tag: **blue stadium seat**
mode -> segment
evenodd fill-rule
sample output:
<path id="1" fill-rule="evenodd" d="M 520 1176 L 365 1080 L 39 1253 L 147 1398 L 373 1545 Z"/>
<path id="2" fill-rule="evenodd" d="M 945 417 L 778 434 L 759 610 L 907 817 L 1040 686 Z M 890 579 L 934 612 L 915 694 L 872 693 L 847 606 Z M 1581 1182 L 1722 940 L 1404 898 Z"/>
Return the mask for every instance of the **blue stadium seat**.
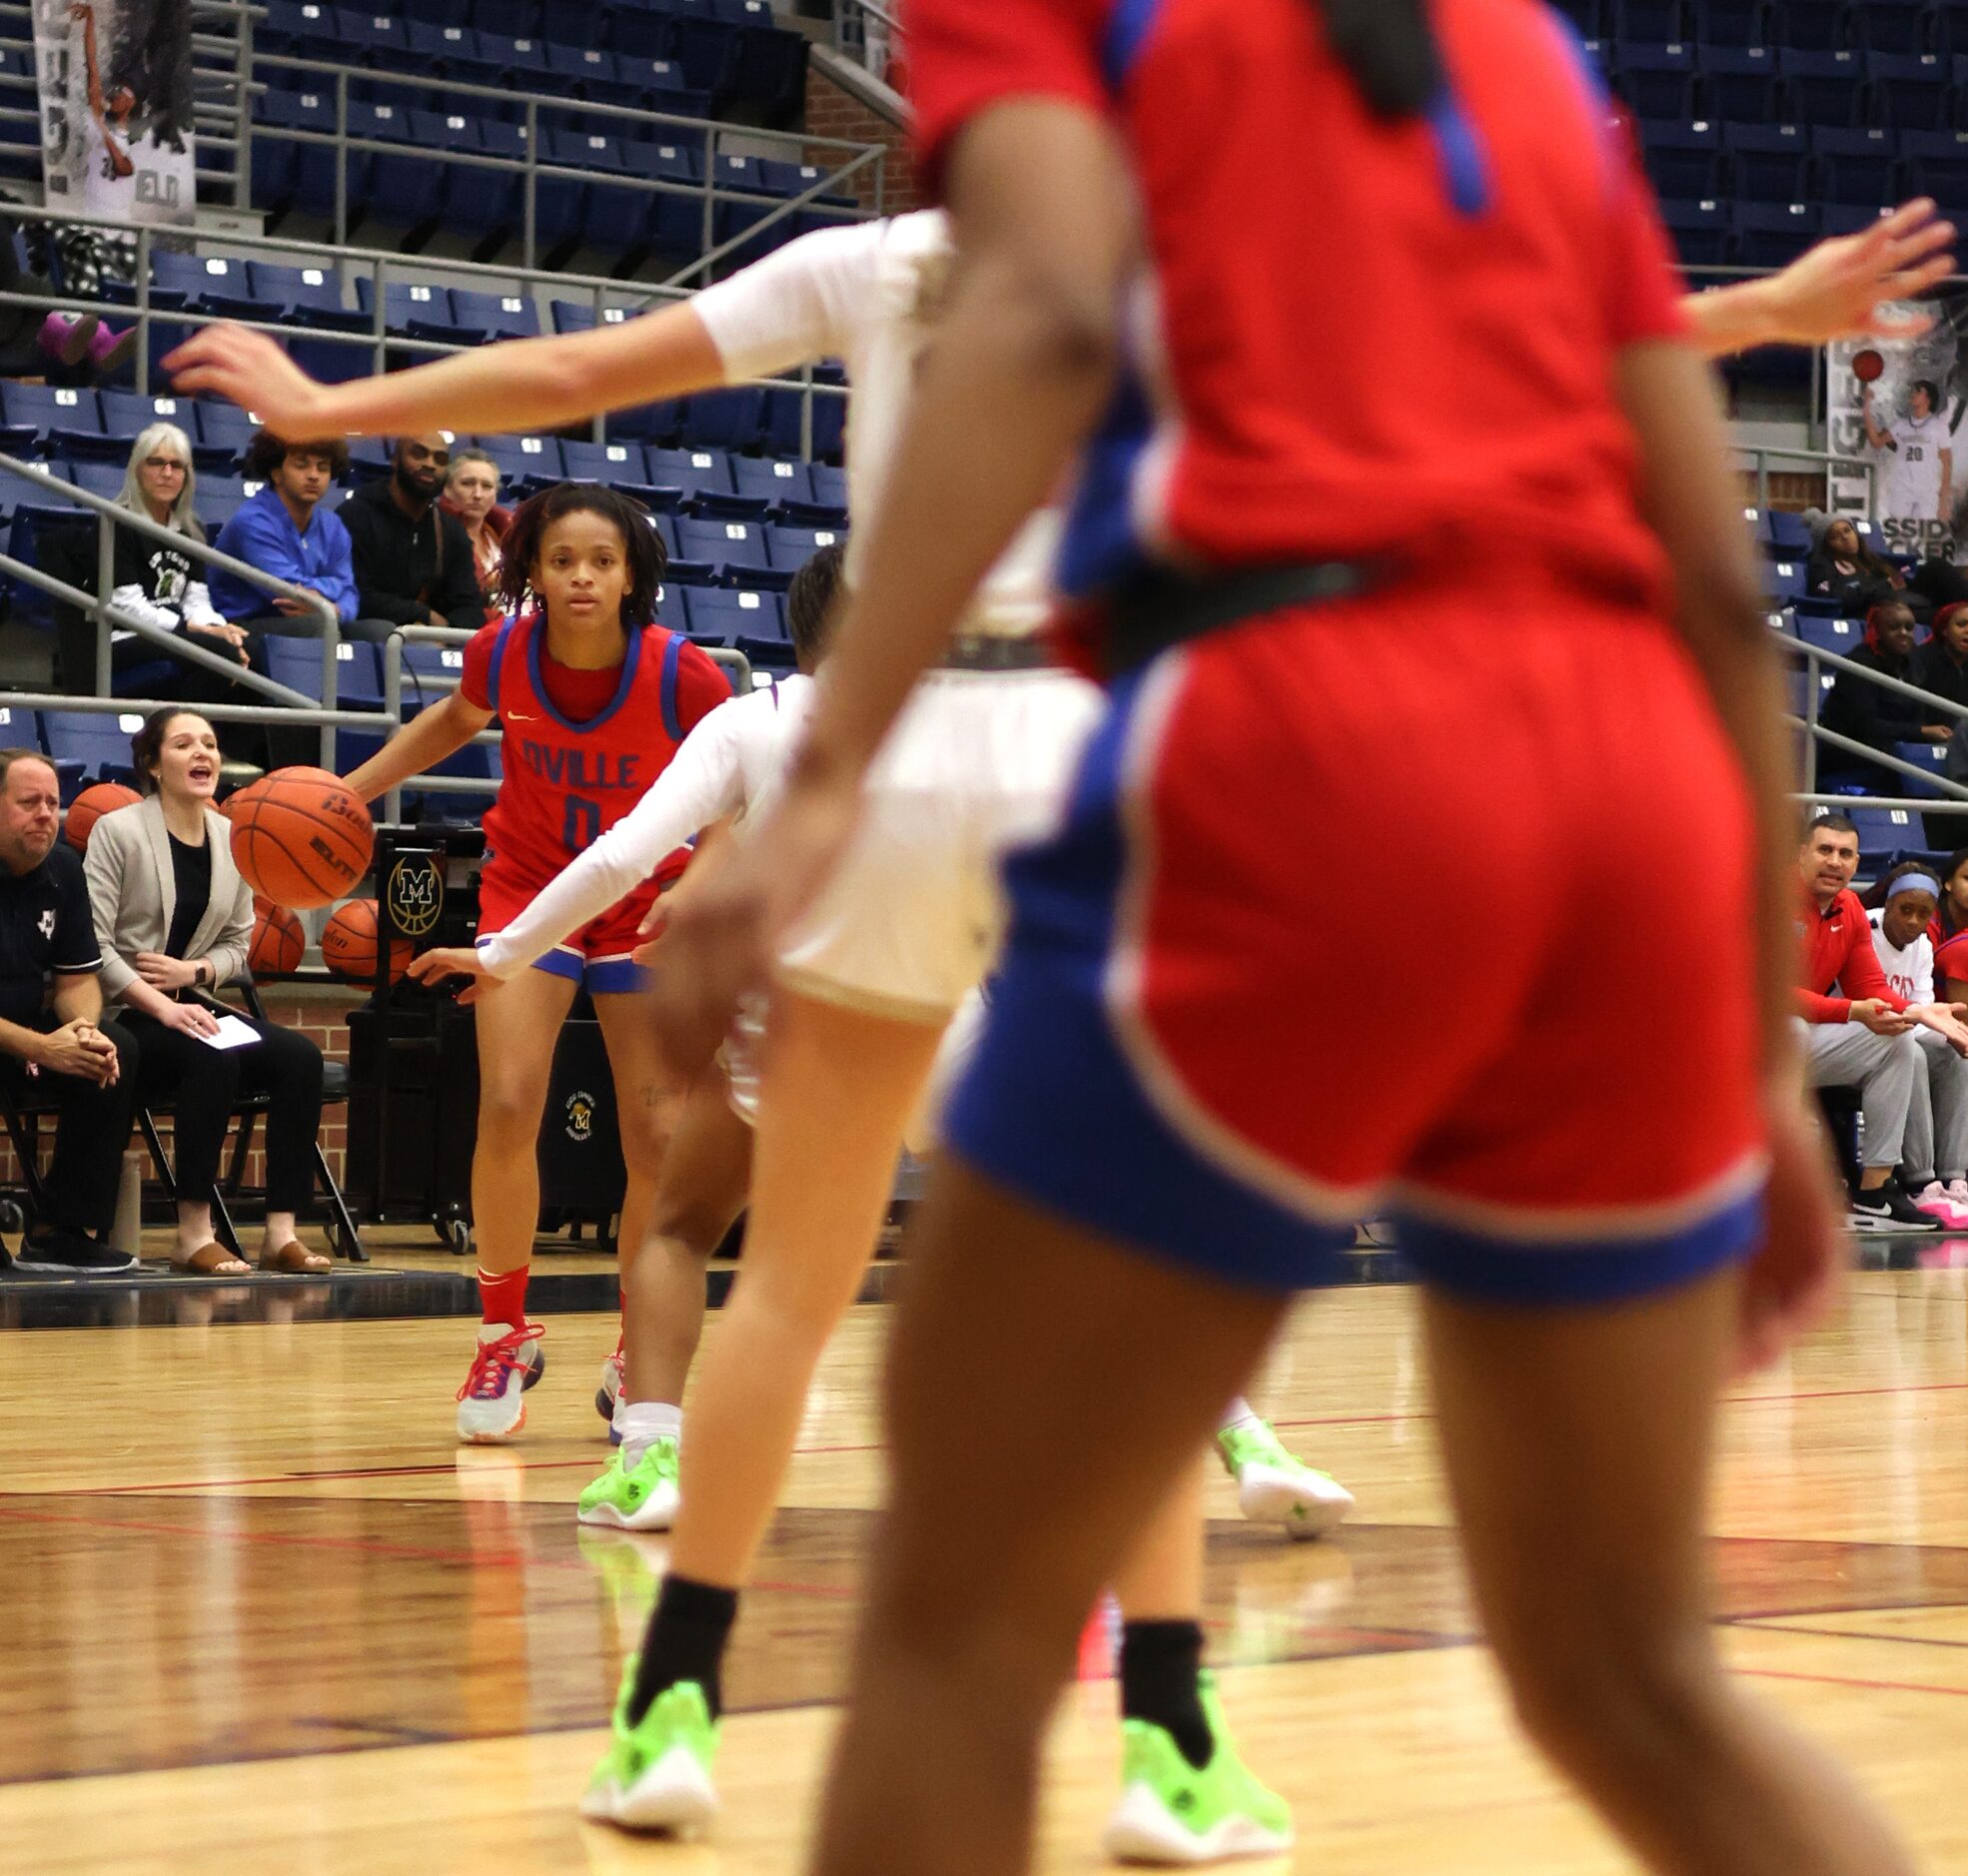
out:
<path id="1" fill-rule="evenodd" d="M 555 334 L 593 330 L 596 323 L 594 308 L 591 303 L 554 300 L 548 304 Z M 618 306 L 603 306 L 600 324 L 619 324 L 633 316 L 632 311 Z"/>
<path id="2" fill-rule="evenodd" d="M 102 432 L 102 414 L 97 392 L 90 389 L 62 389 L 0 381 L 0 419 L 11 432 L 44 439 L 53 428 Z"/>
<path id="3" fill-rule="evenodd" d="M 491 456 L 499 469 L 502 477 L 539 483 L 556 482 L 566 478 L 559 440 L 549 436 L 488 436 L 479 438 L 477 446 Z"/>
<path id="4" fill-rule="evenodd" d="M 409 47 L 408 23 L 400 10 L 385 13 L 355 8 L 336 9 L 336 21 L 343 44 L 343 62 L 381 65 L 400 70 L 404 68 Z M 351 50 L 360 56 L 352 59 L 348 55 Z"/>
<path id="5" fill-rule="evenodd" d="M 1912 810 L 1853 807 L 1847 811 L 1858 831 L 1861 854 L 1869 872 L 1893 855 L 1906 850 L 1924 850 L 1925 844 L 1918 816 Z M 1911 781 L 1894 773 L 1891 787 Z M 1820 755 L 1836 758 L 1844 752 L 1826 749 Z"/>
<path id="6" fill-rule="evenodd" d="M 714 520 L 678 517 L 674 525 L 679 558 L 713 565 L 726 580 L 739 573 L 754 574 L 770 570 L 761 524 L 731 519 Z"/>
<path id="7" fill-rule="evenodd" d="M 1936 0 L 1929 10 L 1931 45 L 1930 49 L 1944 53 L 1968 54 L 1968 0 Z"/>
<path id="8" fill-rule="evenodd" d="M 776 570 L 795 574 L 820 548 L 843 543 L 846 537 L 845 530 L 779 525 L 765 529 L 768 562 Z"/>
<path id="9" fill-rule="evenodd" d="M 810 503 L 813 499 L 811 478 L 806 465 L 795 461 L 736 458 L 731 465 L 736 490 L 739 495 L 757 498 L 765 509 L 775 509 L 787 502 Z"/>
<path id="10" fill-rule="evenodd" d="M 1806 202 L 1769 205 L 1750 203 L 1739 204 L 1733 214 L 1736 256 L 1745 266 L 1773 268 L 1786 266 L 1818 238 L 1821 212 Z"/>
<path id="11" fill-rule="evenodd" d="M 478 26 L 479 57 L 482 62 L 513 75 L 521 81 L 520 88 L 530 90 L 542 89 L 546 70 L 546 46 L 533 31 L 513 34 L 487 27 L 482 19 Z"/>
<path id="12" fill-rule="evenodd" d="M 1797 124 L 1769 125 L 1732 123 L 1723 128 L 1722 141 L 1727 154 L 1733 194 L 1741 201 L 1785 204 L 1803 199 L 1810 193 L 1806 169 L 1808 142 L 1804 129 Z"/>
<path id="13" fill-rule="evenodd" d="M 1902 133 L 1901 145 L 1911 186 L 1923 193 L 1935 190 L 1942 192 L 1936 199 L 1945 203 L 1963 200 L 1961 190 L 1968 177 L 1968 133 L 1938 131 Z"/>
<path id="14" fill-rule="evenodd" d="M 1693 37 L 1703 45 L 1756 46 L 1772 43 L 1768 0 L 1693 0 Z"/>
<path id="15" fill-rule="evenodd" d="M 1815 196 L 1827 206 L 1880 207 L 1895 203 L 1902 193 L 1896 139 L 1886 130 L 1813 127 L 1808 134 L 1815 165 Z"/>
<path id="16" fill-rule="evenodd" d="M 1801 561 L 1780 558 L 1769 563 L 1765 570 L 1765 587 L 1767 595 L 1778 604 L 1792 604 L 1806 595 L 1806 567 Z"/>
<path id="17" fill-rule="evenodd" d="M 613 53 L 596 47 L 574 45 L 556 39 L 547 41 L 546 62 L 548 72 L 556 81 L 555 90 L 562 90 L 567 83 L 601 82 L 614 83 L 618 75 Z"/>
<path id="18" fill-rule="evenodd" d="M 805 397 L 801 391 L 776 388 L 765 393 L 765 447 L 777 456 L 796 457 L 802 454 L 802 409 Z M 814 460 L 839 458 L 844 447 L 845 403 L 837 397 L 816 395 L 812 401 L 811 453 Z"/>
<path id="19" fill-rule="evenodd" d="M 649 481 L 655 485 L 677 487 L 688 497 L 702 492 L 735 493 L 729 461 L 722 453 L 703 450 L 690 451 L 650 448 L 645 455 Z"/>
<path id="20" fill-rule="evenodd" d="M 1780 117 L 1772 107 L 1777 79 L 1777 55 L 1767 47 L 1717 47 L 1704 49 L 1701 79 L 1698 88 L 1703 107 L 1695 114 L 1730 123 L 1767 123 Z"/>
<path id="21" fill-rule="evenodd" d="M 257 428 L 251 415 L 232 406 L 209 403 L 202 406 L 199 411 L 201 466 L 207 461 L 219 461 L 224 455 L 236 460 L 243 456 Z"/>
<path id="22" fill-rule="evenodd" d="M 683 586 L 674 579 L 666 579 L 658 589 L 654 615 L 657 623 L 674 632 L 688 632 L 688 618 Z"/>
<path id="23" fill-rule="evenodd" d="M 322 646 L 318 641 L 269 633 L 263 640 L 269 676 L 319 702 L 323 699 L 322 668 Z M 363 642 L 342 641 L 336 648 L 338 693 L 336 706 L 354 709 L 382 709 L 383 689 L 376 645 Z"/>
<path id="24" fill-rule="evenodd" d="M 1864 645 L 1863 621 L 1846 618 L 1826 618 L 1801 616 L 1796 620 L 1798 633 L 1801 640 L 1819 650 L 1830 651 L 1848 657 Z"/>
<path id="25" fill-rule="evenodd" d="M 1800 514 L 1781 510 L 1771 510 L 1767 517 L 1767 527 L 1770 540 L 1781 552 L 1800 559 L 1807 557 L 1811 546 L 1811 530 Z"/>
<path id="26" fill-rule="evenodd" d="M 471 64 L 481 58 L 478 36 L 469 26 L 410 18 L 406 22 L 406 39 L 410 68 L 449 72 L 455 64 Z"/>
<path id="27" fill-rule="evenodd" d="M 647 246 L 654 193 L 625 183 L 615 186 L 598 179 L 586 185 L 583 232 L 589 243 L 623 254 L 637 253 Z M 611 136 L 573 131 L 546 132 L 552 162 L 605 175 L 640 179 L 640 170 L 629 158 L 628 149 Z"/>
<path id="28" fill-rule="evenodd" d="M 39 716 L 43 747 L 56 762 L 80 764 L 79 774 L 89 781 L 119 781 L 127 785 L 135 781 L 130 738 L 143 725 L 140 715 L 57 711 L 44 711 Z"/>
<path id="29" fill-rule="evenodd" d="M 537 306 L 529 293 L 498 295 L 453 287 L 451 291 L 453 317 L 458 325 L 475 329 L 490 338 L 500 339 L 537 336 L 541 330 Z"/>
<path id="30" fill-rule="evenodd" d="M 701 394 L 683 400 L 677 433 L 683 442 L 701 449 L 749 451 L 760 443 L 763 425 L 764 395 L 759 389 L 739 387 Z"/>
<path id="31" fill-rule="evenodd" d="M 844 518 L 848 513 L 848 486 L 844 469 L 816 462 L 809 466 L 815 502 L 832 504 Z"/>
<path id="32" fill-rule="evenodd" d="M 540 29 L 541 18 L 539 0 L 472 0 L 472 19 L 481 34 L 492 33 L 506 35 L 521 39 L 536 37 Z"/>
<path id="33" fill-rule="evenodd" d="M 642 446 L 631 442 L 595 443 L 568 441 L 560 445 L 564 473 L 568 479 L 602 482 L 618 486 L 644 486 L 654 481 Z"/>
<path id="34" fill-rule="evenodd" d="M 1613 37 L 1657 45 L 1682 41 L 1689 37 L 1687 17 L 1679 0 L 1611 0 L 1608 23 Z"/>
<path id="35" fill-rule="evenodd" d="M 1927 742 L 1903 742 L 1895 745 L 1893 753 L 1904 761 L 1916 764 L 1927 770 L 1935 777 L 1944 776 L 1948 750 L 1947 745 Z M 1930 781 L 1899 775 L 1897 779 L 1907 795 L 1925 798 L 1942 798 L 1943 792 Z"/>
<path id="36" fill-rule="evenodd" d="M 1863 56 L 1853 50 L 1827 51 L 1785 50 L 1778 56 L 1786 118 L 1799 122 L 1830 125 L 1864 124 L 1867 94 Z"/>
<path id="37" fill-rule="evenodd" d="M 1955 97 L 1949 61 L 1941 55 L 1871 52 L 1864 59 L 1878 122 L 1905 131 L 1943 131 L 1952 125 Z"/>
<path id="38" fill-rule="evenodd" d="M 99 392 L 103 435 L 127 444 L 153 423 L 164 422 L 176 425 L 196 447 L 202 440 L 199 408 L 195 400 L 164 395 L 148 396 L 114 390 Z"/>
<path id="39" fill-rule="evenodd" d="M 1849 19 L 1858 43 L 1873 50 L 1906 54 L 1947 49 L 1936 45 L 1933 19 L 1927 0 L 1866 0 L 1866 4 L 1850 9 Z M 1810 13 L 1823 10 L 1823 0 L 1812 0 L 1808 6 L 1793 0 L 1787 11 Z"/>
<path id="40" fill-rule="evenodd" d="M 403 10 L 410 21 L 443 26 L 468 26 L 471 10 L 470 0 L 404 0 Z"/>
<path id="41" fill-rule="evenodd" d="M 1853 45 L 1853 16 L 1867 11 L 1865 6 L 1850 6 L 1843 0 L 1782 0 L 1774 9 L 1775 40 L 1778 44 L 1798 50 L 1830 51 L 1843 49 Z"/>
<path id="42" fill-rule="evenodd" d="M 769 649 L 789 645 L 781 596 L 777 592 L 753 588 L 738 589 L 693 587 L 684 589 L 689 631 L 693 637 L 715 638 L 747 650 L 750 643 Z"/>
<path id="43" fill-rule="evenodd" d="M 1646 167 L 1657 195 L 1686 199 L 1717 198 L 1722 192 L 1719 126 L 1706 122 L 1648 120 L 1638 126 Z"/>
<path id="44" fill-rule="evenodd" d="M 1650 120 L 1691 119 L 1699 114 L 1694 107 L 1695 48 L 1686 44 L 1620 44 L 1614 53 L 1615 71 L 1611 86 L 1636 118 Z"/>
<path id="45" fill-rule="evenodd" d="M 200 473 L 194 491 L 194 510 L 210 536 L 214 536 L 236 510 L 251 489 L 257 489 L 261 483 L 248 484 L 236 475 Z"/>
<path id="46" fill-rule="evenodd" d="M 407 333 L 413 321 L 432 321 L 449 326 L 455 324 L 450 291 L 442 285 L 398 282 L 386 285 L 384 292 L 385 327 L 393 333 Z M 356 283 L 359 312 L 373 318 L 375 299 L 374 282 L 368 275 L 359 275 Z"/>
<path id="47" fill-rule="evenodd" d="M 251 297 L 265 306 L 278 309 L 339 312 L 345 309 L 340 283 L 333 269 L 248 262 L 247 275 Z"/>

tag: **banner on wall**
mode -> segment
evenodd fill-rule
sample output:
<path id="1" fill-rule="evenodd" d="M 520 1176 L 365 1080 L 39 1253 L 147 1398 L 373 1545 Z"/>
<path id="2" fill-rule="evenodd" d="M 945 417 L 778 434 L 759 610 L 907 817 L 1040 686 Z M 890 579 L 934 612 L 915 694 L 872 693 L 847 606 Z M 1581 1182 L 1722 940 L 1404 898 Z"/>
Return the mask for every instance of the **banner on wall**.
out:
<path id="1" fill-rule="evenodd" d="M 44 183 L 48 206 L 152 225 L 190 226 L 195 208 L 191 0 L 33 0 L 42 130 Z"/>
<path id="2" fill-rule="evenodd" d="M 1891 344 L 1847 340 L 1828 347 L 1826 389 L 1827 447 L 1832 455 L 1866 465 L 1870 473 L 1832 467 L 1829 501 L 1833 512 L 1871 518 L 1878 530 L 1877 545 L 1891 557 L 1968 559 L 1968 296 L 1952 295 L 1921 302 L 1918 309 L 1934 316 L 1933 328 L 1919 339 Z"/>

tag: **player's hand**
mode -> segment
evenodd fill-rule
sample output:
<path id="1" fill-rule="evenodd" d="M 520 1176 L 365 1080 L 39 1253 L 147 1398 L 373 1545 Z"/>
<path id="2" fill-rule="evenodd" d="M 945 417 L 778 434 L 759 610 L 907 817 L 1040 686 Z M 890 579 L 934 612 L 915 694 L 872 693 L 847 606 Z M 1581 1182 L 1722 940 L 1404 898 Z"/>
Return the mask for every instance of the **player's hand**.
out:
<path id="1" fill-rule="evenodd" d="M 288 442 L 304 442 L 340 431 L 333 419 L 329 390 L 307 376 L 270 335 L 231 324 L 218 324 L 201 330 L 161 361 L 178 395 L 217 395 L 260 415 L 266 427 Z"/>
<path id="2" fill-rule="evenodd" d="M 190 986 L 196 982 L 196 968 L 190 961 L 146 950 L 137 954 L 133 961 L 138 975 L 155 989 L 170 991 Z"/>
<path id="3" fill-rule="evenodd" d="M 1768 1364 L 1825 1316 L 1835 1299 L 1845 1265 L 1840 1203 L 1826 1145 L 1805 1108 L 1801 1091 L 1794 1089 L 1775 1101 L 1770 1123 L 1770 1173 L 1765 1200 L 1765 1242 L 1744 1268 L 1733 1378 L 1740 1378 Z"/>
<path id="4" fill-rule="evenodd" d="M 1946 280 L 1954 272 L 1953 224 L 1937 219 L 1935 202 L 1924 198 L 1910 202 L 1860 234 L 1830 239 L 1815 246 L 1768 282 L 1784 340 L 1801 345 L 1818 345 L 1841 339 L 1869 339 L 1888 342 L 1916 339 L 1933 326 L 1931 315 L 1885 313 L 1885 304 L 1913 298 Z"/>
<path id="5" fill-rule="evenodd" d="M 1955 1012 L 1956 1006 L 1931 1003 L 1909 1007 L 1907 1014 L 1918 1026 L 1933 1031 L 1947 1041 L 1957 1054 L 1968 1057 L 1968 1027 Z"/>
<path id="6" fill-rule="evenodd" d="M 104 1087 L 113 1084 L 118 1077 L 119 1063 L 114 1044 L 88 1020 L 77 1018 L 41 1038 L 36 1060 L 38 1066 L 49 1071 L 92 1081 Z"/>
<path id="7" fill-rule="evenodd" d="M 448 978 L 464 978 L 469 980 L 459 995 L 459 1002 L 466 1004 L 477 1002 L 488 984 L 497 982 L 487 969 L 479 952 L 472 947 L 436 947 L 416 956 L 407 968 L 408 976 L 427 987 Z"/>
<path id="8" fill-rule="evenodd" d="M 243 666 L 250 665 L 250 657 L 247 648 L 248 635 L 243 627 L 230 623 L 199 623 L 186 626 L 189 632 L 218 640 L 230 646 Z"/>
<path id="9" fill-rule="evenodd" d="M 766 986 L 772 958 L 781 937 L 818 894 L 852 835 L 860 810 L 859 773 L 804 771 L 797 760 L 776 805 L 747 839 L 721 842 L 692 861 L 686 891 L 652 909 L 650 917 L 660 934 L 651 954 L 657 969 L 650 997 L 656 1027 L 669 1061 L 682 1073 L 695 1074 L 707 1064 L 724 1038 L 742 995 Z"/>
<path id="10" fill-rule="evenodd" d="M 1882 1000 L 1877 998 L 1856 1000 L 1852 1003 L 1849 1020 L 1861 1025 L 1877 1035 L 1894 1036 L 1906 1033 L 1915 1026 L 1913 1018 L 1894 1009 Z"/>
<path id="11" fill-rule="evenodd" d="M 195 1002 L 180 1002 L 171 1004 L 169 1011 L 158 1018 L 163 1026 L 194 1036 L 216 1036 L 219 1032 L 219 1021 L 202 1005 Z"/>

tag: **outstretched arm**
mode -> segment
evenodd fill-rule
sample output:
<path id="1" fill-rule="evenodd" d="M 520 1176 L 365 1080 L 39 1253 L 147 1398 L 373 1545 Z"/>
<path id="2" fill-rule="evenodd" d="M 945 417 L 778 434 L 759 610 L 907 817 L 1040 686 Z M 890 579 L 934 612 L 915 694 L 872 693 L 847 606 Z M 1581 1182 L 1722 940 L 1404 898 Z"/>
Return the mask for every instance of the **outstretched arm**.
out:
<path id="1" fill-rule="evenodd" d="M 454 691 L 443 701 L 427 709 L 388 740 L 382 749 L 345 778 L 346 785 L 365 802 L 374 801 L 413 775 L 423 773 L 464 746 L 491 722 L 492 713 L 470 702 L 460 691 Z"/>
<path id="2" fill-rule="evenodd" d="M 1698 348 L 1711 359 L 1769 344 L 1815 346 L 1846 338 L 1900 341 L 1918 337 L 1933 325 L 1929 316 L 1886 314 L 1885 304 L 1913 298 L 1948 278 L 1954 269 L 1952 224 L 1937 219 L 1933 201 L 1918 198 L 1860 234 L 1822 241 L 1777 275 L 1688 296 L 1683 305 Z"/>
<path id="3" fill-rule="evenodd" d="M 87 0 L 72 0 L 70 15 L 81 22 L 83 30 L 85 66 L 90 110 L 100 126 L 104 125 L 105 105 L 97 54 L 93 10 Z"/>
<path id="4" fill-rule="evenodd" d="M 325 387 L 300 370 L 269 334 L 220 324 L 200 331 L 163 361 L 179 394 L 217 395 L 258 413 L 275 433 L 292 441 L 343 435 L 402 435 L 443 428 L 471 434 L 544 431 L 610 411 L 721 387 L 727 380 L 723 362 L 692 305 L 680 303 L 629 321 L 578 334 L 500 342 L 398 373 Z"/>

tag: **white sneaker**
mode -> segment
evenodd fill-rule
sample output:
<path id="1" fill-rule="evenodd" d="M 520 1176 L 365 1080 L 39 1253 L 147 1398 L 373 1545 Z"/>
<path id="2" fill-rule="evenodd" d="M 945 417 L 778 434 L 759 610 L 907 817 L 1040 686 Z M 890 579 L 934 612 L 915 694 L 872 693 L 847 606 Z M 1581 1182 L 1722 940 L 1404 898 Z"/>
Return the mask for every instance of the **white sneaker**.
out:
<path id="1" fill-rule="evenodd" d="M 532 1387 L 543 1371 L 542 1326 L 527 1322 L 516 1328 L 495 1324 L 480 1324 L 478 1332 L 479 1345 L 465 1383 L 458 1392 L 458 1438 L 469 1443 L 499 1443 L 513 1436 L 524 1423 L 524 1392 Z"/>
<path id="2" fill-rule="evenodd" d="M 611 1444 L 620 1445 L 621 1433 L 615 1422 L 623 1385 L 624 1361 L 622 1350 L 618 1342 L 617 1348 L 602 1364 L 600 1381 L 594 1404 L 597 1411 L 609 1424 L 608 1436 Z"/>

